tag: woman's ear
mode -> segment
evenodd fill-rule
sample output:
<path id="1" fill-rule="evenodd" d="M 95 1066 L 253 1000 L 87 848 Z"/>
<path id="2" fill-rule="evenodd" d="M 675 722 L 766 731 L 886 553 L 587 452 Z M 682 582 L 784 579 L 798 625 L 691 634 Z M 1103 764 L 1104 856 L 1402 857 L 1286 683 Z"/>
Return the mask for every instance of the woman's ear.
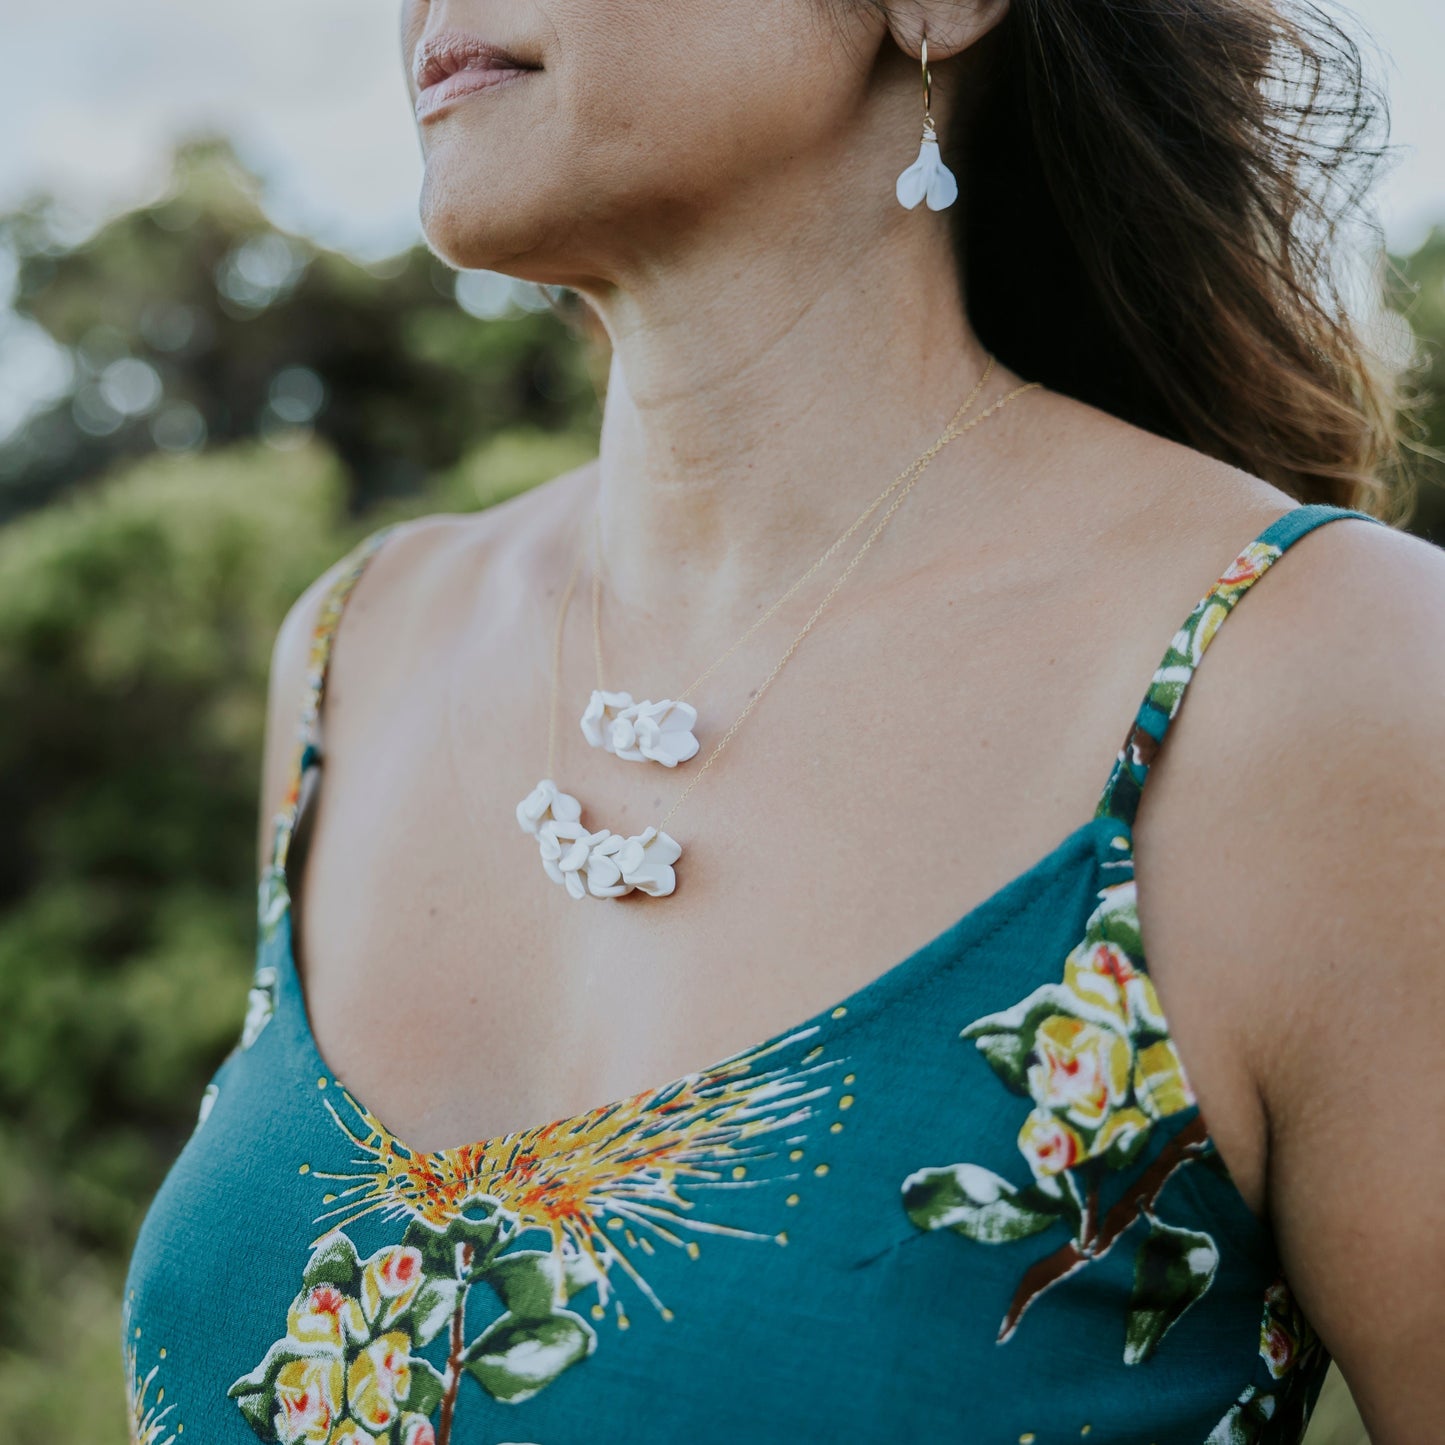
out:
<path id="1" fill-rule="evenodd" d="M 1011 0 L 895 0 L 888 5 L 889 29 L 901 51 L 916 58 L 921 56 L 923 36 L 927 36 L 930 63 L 964 52 L 995 27 L 1007 12 Z"/>

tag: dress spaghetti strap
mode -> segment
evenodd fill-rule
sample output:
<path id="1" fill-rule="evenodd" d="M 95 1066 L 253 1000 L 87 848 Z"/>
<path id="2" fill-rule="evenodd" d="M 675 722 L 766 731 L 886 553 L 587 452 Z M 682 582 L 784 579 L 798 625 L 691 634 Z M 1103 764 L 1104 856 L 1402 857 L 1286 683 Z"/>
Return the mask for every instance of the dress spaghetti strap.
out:
<path id="1" fill-rule="evenodd" d="M 292 764 L 280 807 L 273 819 L 273 843 L 268 872 L 283 877 L 289 848 L 298 818 L 302 780 L 307 769 L 321 761 L 322 751 L 319 730 L 319 719 L 334 638 L 346 601 L 370 558 L 401 522 L 391 523 L 366 536 L 345 557 L 344 564 L 325 594 L 311 635 L 306 679 Z"/>
<path id="2" fill-rule="evenodd" d="M 1171 641 L 1154 674 L 1098 802 L 1095 817 L 1112 817 L 1132 828 L 1148 773 L 1207 646 L 1244 594 L 1290 546 L 1318 526 L 1342 518 L 1358 518 L 1381 525 L 1389 525 L 1365 512 L 1323 504 L 1304 504 L 1280 516 L 1241 550 L 1210 591 L 1198 602 Z"/>

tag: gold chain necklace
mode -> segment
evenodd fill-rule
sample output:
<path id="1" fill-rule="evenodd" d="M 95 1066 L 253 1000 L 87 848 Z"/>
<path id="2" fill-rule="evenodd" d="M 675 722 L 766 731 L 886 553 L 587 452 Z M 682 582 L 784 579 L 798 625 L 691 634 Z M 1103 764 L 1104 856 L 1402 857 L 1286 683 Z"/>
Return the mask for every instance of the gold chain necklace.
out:
<path id="1" fill-rule="evenodd" d="M 629 761 L 651 760 L 672 768 L 696 754 L 699 745 L 691 732 L 697 721 L 696 709 L 683 701 L 763 625 L 801 588 L 915 470 L 921 471 L 953 434 L 952 430 L 980 394 L 997 362 L 991 354 L 978 380 L 950 420 L 938 442 L 906 467 L 834 542 L 763 614 L 674 700 L 634 702 L 631 693 L 604 689 L 600 619 L 600 594 L 603 565 L 600 548 L 600 511 L 594 507 L 592 533 L 594 556 L 592 587 L 592 622 L 596 683 L 580 725 L 588 743 Z M 553 772 L 552 738 L 549 734 L 548 774 Z"/>
<path id="2" fill-rule="evenodd" d="M 1012 402 L 1018 396 L 1041 385 L 1033 381 L 1017 388 L 960 426 L 958 420 L 982 385 L 982 380 L 936 441 L 895 479 L 857 520 L 802 577 L 687 689 L 691 691 L 778 609 L 895 490 L 899 492 L 825 596 L 662 819 L 639 834 L 624 836 L 605 828 L 592 832 L 581 821 L 581 802 L 558 789 L 552 777 L 555 758 L 555 721 L 563 626 L 583 556 L 580 548 L 561 601 L 554 637 L 552 684 L 549 713 L 548 773 L 517 806 L 516 817 L 523 831 L 537 839 L 543 865 L 549 877 L 565 886 L 571 897 L 619 897 L 636 890 L 650 896 L 668 896 L 676 889 L 675 865 L 682 848 L 663 828 L 752 711 L 887 524 L 938 451 Z M 667 714 L 654 714 L 650 720 L 658 729 L 650 738 L 658 751 L 671 745 L 657 739 L 680 729 L 663 727 Z M 594 652 L 601 664 L 594 614 Z M 647 707 L 675 708 L 688 705 L 670 702 Z"/>

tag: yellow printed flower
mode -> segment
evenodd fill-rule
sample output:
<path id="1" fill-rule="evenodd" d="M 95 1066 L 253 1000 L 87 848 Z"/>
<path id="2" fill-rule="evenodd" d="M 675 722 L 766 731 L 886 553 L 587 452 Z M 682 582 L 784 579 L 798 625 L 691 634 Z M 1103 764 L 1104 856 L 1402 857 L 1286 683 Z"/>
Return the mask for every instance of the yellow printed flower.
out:
<path id="1" fill-rule="evenodd" d="M 1231 609 L 1225 602 L 1213 601 L 1206 607 L 1190 635 L 1190 644 L 1187 654 L 1191 663 L 1197 667 L 1205 649 Z"/>
<path id="2" fill-rule="evenodd" d="M 1086 1129 L 1096 1128 L 1113 1106 L 1127 1100 L 1132 1052 L 1127 1038 L 1117 1031 L 1064 1014 L 1055 1014 L 1039 1024 L 1034 1043 L 1035 1060 L 1027 1070 L 1028 1088 L 1037 1106 L 1060 1113 L 1070 1122 Z"/>
<path id="3" fill-rule="evenodd" d="M 318 1348 L 340 1351 L 348 1326 L 354 1339 L 364 1336 L 367 1331 L 356 1302 L 331 1285 L 320 1285 L 298 1297 L 288 1312 L 288 1338 L 310 1352 Z"/>
<path id="4" fill-rule="evenodd" d="M 1195 1096 L 1185 1074 L 1182 1062 L 1172 1041 L 1164 1039 L 1139 1051 L 1135 1059 L 1134 1076 L 1134 1090 L 1144 1109 L 1155 1118 L 1162 1118 L 1180 1112 L 1195 1103 Z"/>
<path id="5" fill-rule="evenodd" d="M 1084 1003 L 1107 1011 L 1116 1018 L 1121 1029 L 1128 1031 L 1144 1026 L 1156 1032 L 1165 1032 L 1166 1023 L 1156 989 L 1151 978 L 1136 965 L 1126 950 L 1111 941 L 1098 941 L 1077 946 L 1065 960 L 1064 985 Z M 1114 886 L 1129 889 L 1131 902 L 1134 884 L 1130 883 Z"/>
<path id="6" fill-rule="evenodd" d="M 1104 1121 L 1090 1143 L 1087 1157 L 1096 1157 L 1115 1147 L 1126 1152 L 1142 1134 L 1146 1134 L 1152 1126 L 1150 1119 L 1140 1108 L 1129 1106 L 1112 1112 Z"/>
<path id="7" fill-rule="evenodd" d="M 437 1445 L 435 1432 L 429 1419 L 418 1414 L 410 1414 L 403 1417 L 401 1424 L 401 1445 Z"/>
<path id="8" fill-rule="evenodd" d="M 1084 1156 L 1084 1143 L 1080 1135 L 1066 1123 L 1046 1109 L 1036 1108 L 1027 1117 L 1018 1135 L 1018 1145 L 1037 1178 L 1059 1173 L 1077 1164 Z"/>
<path id="9" fill-rule="evenodd" d="M 377 1252 L 367 1263 L 361 1279 L 361 1306 L 367 1321 L 374 1327 L 385 1328 L 408 1307 L 423 1282 L 423 1260 L 420 1251 L 412 1247 L 396 1246 Z"/>
<path id="10" fill-rule="evenodd" d="M 361 1423 L 374 1430 L 386 1430 L 396 1419 L 401 1401 L 405 1399 L 411 1387 L 410 1337 L 406 1333 L 398 1331 L 386 1334 L 367 1345 L 351 1364 L 347 1376 L 347 1399 L 352 1412 Z"/>
<path id="11" fill-rule="evenodd" d="M 1258 578 L 1281 553 L 1282 549 L 1276 545 L 1255 540 L 1246 547 L 1219 579 L 1215 591 L 1239 592 Z"/>
<path id="12" fill-rule="evenodd" d="M 283 1366 L 277 1375 L 275 1393 L 278 1410 L 275 1423 L 278 1437 L 283 1445 L 320 1445 L 327 1441 L 341 1406 L 343 1371 L 339 1359 L 325 1358 L 297 1359 Z"/>
<path id="13" fill-rule="evenodd" d="M 1259 1352 L 1273 1378 L 1280 1379 L 1296 1368 L 1317 1350 L 1319 1340 L 1307 1317 L 1303 1315 L 1286 1280 L 1281 1276 L 1267 1288 L 1261 1327 Z"/>
<path id="14" fill-rule="evenodd" d="M 364 1430 L 352 1420 L 348 1419 L 340 1422 L 326 1445 L 376 1445 L 379 1438 Z"/>

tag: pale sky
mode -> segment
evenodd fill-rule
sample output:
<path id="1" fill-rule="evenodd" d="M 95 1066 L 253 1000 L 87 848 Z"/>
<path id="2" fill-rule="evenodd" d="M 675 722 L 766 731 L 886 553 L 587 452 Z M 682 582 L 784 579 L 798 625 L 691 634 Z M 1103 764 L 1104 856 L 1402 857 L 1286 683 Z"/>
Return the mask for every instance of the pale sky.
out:
<path id="1" fill-rule="evenodd" d="M 365 255 L 394 252 L 416 238 L 420 158 L 399 68 L 396 0 L 207 0 L 202 6 L 166 0 L 60 0 L 49 5 L 10 6 L 0 31 L 0 208 L 40 184 L 75 206 L 81 231 L 111 210 L 142 202 L 162 188 L 169 141 L 191 124 L 210 121 L 233 135 L 243 156 L 265 178 L 264 202 L 275 223 Z M 1392 248 L 1410 250 L 1445 213 L 1445 9 L 1441 0 L 1351 0 L 1351 12 L 1377 39 L 1394 110 L 1394 136 L 1404 155 L 1378 195 Z"/>

